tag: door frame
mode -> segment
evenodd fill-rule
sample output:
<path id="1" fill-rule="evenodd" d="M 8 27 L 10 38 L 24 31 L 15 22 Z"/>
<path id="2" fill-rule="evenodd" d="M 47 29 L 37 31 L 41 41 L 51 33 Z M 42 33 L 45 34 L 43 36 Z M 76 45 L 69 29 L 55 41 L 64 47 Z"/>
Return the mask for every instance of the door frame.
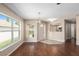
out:
<path id="1" fill-rule="evenodd" d="M 65 43 L 66 41 L 66 22 L 75 23 L 75 45 L 76 43 L 76 19 L 75 22 L 65 19 L 64 22 L 64 27 L 65 25 L 64 30 L 65 28 L 65 34 L 64 32 L 65 36 Z"/>

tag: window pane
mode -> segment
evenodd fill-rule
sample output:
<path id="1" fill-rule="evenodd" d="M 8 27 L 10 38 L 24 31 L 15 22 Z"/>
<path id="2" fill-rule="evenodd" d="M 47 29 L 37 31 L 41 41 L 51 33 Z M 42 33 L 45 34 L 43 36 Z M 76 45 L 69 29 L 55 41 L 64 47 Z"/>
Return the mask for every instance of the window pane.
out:
<path id="1" fill-rule="evenodd" d="M 12 20 L 13 24 L 13 30 L 16 30 L 17 29 L 18 31 L 19 27 L 19 22 L 15 20 Z"/>
<path id="2" fill-rule="evenodd" d="M 0 32 L 0 49 L 3 48 L 8 45 L 11 44 L 11 31 L 9 32 Z"/>
<path id="3" fill-rule="evenodd" d="M 34 38 L 34 25 L 28 24 L 27 25 L 27 37 L 30 38 Z"/>
<path id="4" fill-rule="evenodd" d="M 20 35 L 19 37 L 19 31 L 13 31 L 13 40 L 15 41 L 19 40 Z"/>
<path id="5" fill-rule="evenodd" d="M 18 21 L 14 20 L 13 21 L 13 40 L 16 41 L 20 39 L 20 26 Z"/>
<path id="6" fill-rule="evenodd" d="M 12 36 L 11 37 L 12 33 L 11 30 L 12 32 L 11 27 L 11 19 L 10 19 L 6 16 L 0 14 L 0 49 L 4 48 L 5 47 L 10 44 L 11 44 Z"/>
<path id="7" fill-rule="evenodd" d="M 2 26 L 7 27 L 5 26 L 10 27 L 11 27 L 11 21 L 7 16 L 1 15 L 0 16 L 0 26 Z"/>
<path id="8" fill-rule="evenodd" d="M 11 28 L 7 27 L 0 27 L 0 31 L 2 32 L 7 31 L 11 31 Z"/>

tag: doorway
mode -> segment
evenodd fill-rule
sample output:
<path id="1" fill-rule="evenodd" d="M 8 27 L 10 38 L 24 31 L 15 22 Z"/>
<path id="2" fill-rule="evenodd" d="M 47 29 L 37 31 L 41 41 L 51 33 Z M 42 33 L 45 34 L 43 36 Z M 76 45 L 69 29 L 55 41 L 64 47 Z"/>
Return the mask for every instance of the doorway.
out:
<path id="1" fill-rule="evenodd" d="M 26 42 L 35 42 L 36 38 L 35 34 L 36 36 L 35 30 L 36 32 L 35 24 L 32 24 L 28 23 L 27 25 L 26 23 L 26 27 L 25 31 L 26 29 L 26 34 L 25 38 L 27 39 Z"/>
<path id="2" fill-rule="evenodd" d="M 65 20 L 65 42 L 69 42 L 77 44 L 76 43 L 76 20 Z"/>
<path id="3" fill-rule="evenodd" d="M 42 22 L 38 24 L 38 34 L 37 32 L 38 36 L 38 41 L 41 41 L 46 40 L 46 23 L 44 22 Z"/>

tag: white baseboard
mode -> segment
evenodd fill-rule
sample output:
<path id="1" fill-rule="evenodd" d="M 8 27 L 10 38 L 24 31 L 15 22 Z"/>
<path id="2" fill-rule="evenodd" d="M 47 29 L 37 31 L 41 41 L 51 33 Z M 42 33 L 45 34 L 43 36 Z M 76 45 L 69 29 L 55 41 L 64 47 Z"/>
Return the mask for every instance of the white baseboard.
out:
<path id="1" fill-rule="evenodd" d="M 36 41 L 23 41 L 26 42 L 38 42 Z"/>
<path id="2" fill-rule="evenodd" d="M 79 42 L 76 42 L 76 45 L 79 45 Z"/>
<path id="3" fill-rule="evenodd" d="M 62 40 L 57 40 L 56 38 L 56 41 L 63 42 L 64 43 L 66 41 Z M 47 40 L 51 40 L 53 39 L 49 39 Z M 55 39 L 54 38 L 54 40 L 55 40 Z"/>
<path id="4" fill-rule="evenodd" d="M 21 43 L 14 49 L 6 56 L 8 56 L 13 53 L 16 49 L 20 47 L 24 42 Z"/>
<path id="5" fill-rule="evenodd" d="M 28 42 L 26 41 L 24 42 L 30 43 L 32 42 Z M 36 43 L 35 41 L 34 43 Z"/>

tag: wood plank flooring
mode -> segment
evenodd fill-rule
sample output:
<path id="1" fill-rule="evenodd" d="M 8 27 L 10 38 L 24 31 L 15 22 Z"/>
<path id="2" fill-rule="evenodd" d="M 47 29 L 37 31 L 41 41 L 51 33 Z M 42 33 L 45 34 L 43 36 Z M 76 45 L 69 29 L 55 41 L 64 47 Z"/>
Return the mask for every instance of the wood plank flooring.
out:
<path id="1" fill-rule="evenodd" d="M 24 43 L 15 51 L 10 55 L 13 56 L 79 56 L 79 46 L 77 46 L 73 43 L 69 42 L 67 42 L 63 44 L 60 44 L 56 45 L 58 44 L 54 45 L 55 44 L 51 45 L 46 44 L 39 42 L 37 43 Z"/>

